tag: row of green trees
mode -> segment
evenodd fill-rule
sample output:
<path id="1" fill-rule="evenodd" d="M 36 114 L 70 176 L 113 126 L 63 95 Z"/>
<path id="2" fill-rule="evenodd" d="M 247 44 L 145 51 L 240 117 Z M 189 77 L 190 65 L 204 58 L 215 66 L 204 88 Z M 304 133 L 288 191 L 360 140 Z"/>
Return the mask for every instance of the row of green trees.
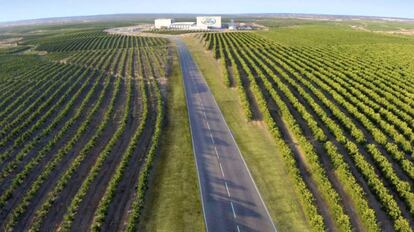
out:
<path id="1" fill-rule="evenodd" d="M 410 93 L 413 93 L 414 89 L 414 83 L 408 79 L 404 73 L 393 71 L 394 65 L 390 70 L 389 64 L 382 63 L 380 64 L 376 62 L 364 62 L 359 59 L 351 57 L 343 53 L 331 49 L 329 50 L 318 48 L 320 49 L 312 49 L 312 53 L 313 52 L 317 53 L 325 57 L 336 58 L 336 59 L 340 58 L 342 63 L 345 70 L 351 70 L 358 73 L 364 79 L 368 78 L 374 84 L 378 87 L 378 90 L 387 90 L 388 94 L 398 97 L 398 99 L 412 106 L 413 104 L 409 99 Z M 408 107 L 406 105 L 404 108 Z"/>
<path id="2" fill-rule="evenodd" d="M 348 73 L 344 74 L 339 71 L 341 70 L 336 70 L 330 67 L 328 63 L 329 59 L 321 60 L 316 58 L 306 64 L 308 65 L 313 63 L 315 69 L 326 75 L 335 76 L 335 80 L 340 85 L 350 92 L 361 101 L 357 106 L 372 110 L 365 113 L 383 127 L 384 131 L 395 140 L 399 142 L 403 149 L 407 152 L 412 152 L 411 143 L 413 134 L 412 129 L 408 126 L 407 122 L 411 122 L 413 118 L 406 113 L 396 108 L 397 106 L 393 107 L 393 103 L 386 100 L 373 91 L 380 89 L 370 84 L 374 80 L 365 80 L 361 76 L 355 77 Z M 327 67 L 323 70 L 319 67 Z M 334 65 L 330 65 L 333 67 L 338 67 Z M 386 110 L 388 108 L 394 111 Z M 381 139 L 385 142 L 385 139 Z"/>
<path id="3" fill-rule="evenodd" d="M 126 96 L 126 100 L 125 105 L 119 127 L 117 129 L 103 149 L 99 154 L 95 162 L 91 167 L 85 179 L 77 192 L 73 198 L 64 216 L 63 222 L 60 224 L 61 231 L 71 231 L 73 221 L 78 213 L 78 209 L 84 198 L 90 190 L 91 185 L 95 181 L 103 166 L 108 157 L 112 154 L 112 150 L 118 142 L 125 130 L 130 119 L 129 115 L 131 106 L 132 94 L 131 78 L 127 78 L 126 82 L 127 84 L 126 90 L 127 90 Z M 122 70 L 125 60 L 127 57 L 126 50 L 123 51 L 119 64 L 119 70 Z"/>
<path id="4" fill-rule="evenodd" d="M 302 72 L 301 74 L 305 75 L 309 75 L 306 73 L 309 72 L 309 70 L 306 70 L 307 72 Z M 384 158 L 382 161 L 383 162 L 385 162 Z M 293 56 L 288 56 L 291 57 Z M 287 57 L 286 55 L 285 57 Z M 295 60 L 297 60 L 296 58 Z M 391 177 L 391 179 L 392 179 L 392 178 Z M 398 207 L 397 208 L 398 210 Z"/>
<path id="5" fill-rule="evenodd" d="M 103 117 L 102 122 L 93 134 L 90 140 L 86 144 L 62 175 L 55 185 L 55 186 L 47 195 L 44 201 L 35 212 L 33 222 L 31 229 L 33 231 L 40 231 L 43 221 L 42 219 L 48 214 L 50 209 L 59 198 L 59 195 L 67 185 L 68 182 L 81 164 L 87 155 L 97 143 L 99 138 L 110 123 L 111 116 L 114 111 L 115 103 L 120 87 L 118 80 L 115 84 L 115 90 L 109 102 L 109 106 Z M 112 86 L 110 79 L 114 77 L 104 76 L 104 86 L 98 97 L 95 105 L 87 115 L 85 119 L 70 141 L 66 144 L 64 148 L 59 150 L 59 154 L 67 156 L 68 152 L 73 148 L 73 146 L 81 137 L 91 125 L 93 118 L 101 108 L 105 107 L 103 104 L 104 100 Z M 54 159 L 52 162 L 59 164 L 63 159 Z"/>
<path id="6" fill-rule="evenodd" d="M 246 69 L 248 78 L 250 82 L 251 91 L 255 96 L 257 100 L 258 106 L 261 111 L 263 115 L 264 120 L 273 136 L 280 149 L 287 164 L 290 173 L 294 178 L 297 189 L 301 196 L 302 196 L 301 201 L 304 207 L 307 216 L 311 224 L 314 231 L 321 231 L 325 229 L 323 218 L 318 211 L 317 207 L 315 205 L 315 199 L 303 179 L 302 179 L 300 171 L 296 165 L 296 161 L 294 155 L 291 150 L 288 144 L 284 140 L 282 135 L 275 121 L 271 115 L 268 108 L 267 102 L 264 96 L 253 75 L 248 75 L 250 71 L 247 65 L 244 61 L 236 51 L 234 51 L 235 55 L 238 60 L 242 65 L 242 69 Z"/>
<path id="7" fill-rule="evenodd" d="M 130 212 L 128 216 L 127 222 L 127 226 L 126 231 L 132 232 L 137 230 L 139 221 L 144 205 L 145 195 L 148 188 L 149 183 L 150 173 L 152 169 L 154 160 L 158 149 L 160 137 L 162 132 L 162 128 L 164 117 L 164 106 L 158 82 L 153 81 L 152 85 L 154 86 L 157 100 L 157 115 L 155 125 L 155 130 L 152 136 L 151 140 L 151 144 L 147 154 L 145 158 L 144 163 L 140 172 L 138 179 L 138 183 L 136 187 L 134 198 L 130 207 Z"/>
<path id="8" fill-rule="evenodd" d="M 144 80 L 140 84 L 140 92 L 142 96 L 142 114 L 140 119 L 140 123 L 125 151 L 122 158 L 115 171 L 115 173 L 111 179 L 105 192 L 99 203 L 99 204 L 95 213 L 93 221 L 91 225 L 91 231 L 101 231 L 103 224 L 105 221 L 108 209 L 115 195 L 117 189 L 121 181 L 124 177 L 126 169 L 127 168 L 132 157 L 137 148 L 137 145 L 140 139 L 145 127 L 147 122 L 148 112 L 148 102 L 147 93 Z M 130 58 L 131 63 L 130 64 L 131 69 L 129 73 L 133 73 L 132 68 L 134 64 L 133 54 L 130 53 L 131 57 Z"/>
<path id="9" fill-rule="evenodd" d="M 11 137 L 17 135 L 12 133 L 18 133 L 18 128 L 22 128 L 30 124 L 37 115 L 48 110 L 62 94 L 64 87 L 68 88 L 72 84 L 71 79 L 68 79 L 73 72 L 77 70 L 74 66 L 59 70 L 59 73 L 55 73 L 56 76 L 53 78 L 55 83 L 52 82 L 42 93 L 35 101 L 30 102 L 26 108 L 22 108 L 18 115 L 10 116 L 5 118 L 2 122 L 0 134 L 1 138 L 0 142 L 1 146 L 4 146 L 8 140 L 5 136 Z M 36 116 L 32 116 L 33 112 L 37 112 Z M 72 76 L 73 79 L 80 76 Z M 29 117 L 32 117 L 31 120 L 28 120 Z M 42 109 L 43 111 L 38 110 Z"/>
<path id="10" fill-rule="evenodd" d="M 292 52 L 293 49 L 284 47 L 265 40 L 249 33 L 226 33 L 219 36 L 217 47 L 221 58 L 229 59 L 225 47 L 231 47 L 225 43 L 228 39 L 233 46 L 229 50 L 234 53 L 238 50 L 245 50 L 240 52 L 246 60 L 251 59 L 242 70 L 253 70 L 256 76 L 246 74 L 251 84 L 258 76 L 268 93 L 274 91 L 273 97 L 280 93 L 271 89 L 277 87 L 302 116 L 309 115 L 305 119 L 315 135 L 319 124 L 312 118 L 316 115 L 336 138 L 347 150 L 355 165 L 362 174 L 381 203 L 386 206 L 386 210 L 394 222 L 395 229 L 402 231 L 410 231 L 408 222 L 403 216 L 396 202 L 382 183 L 375 170 L 374 166 L 378 167 L 384 178 L 390 181 L 401 198 L 410 206 L 412 200 L 409 185 L 398 177 L 389 162 L 379 150 L 374 150 L 372 144 L 365 145 L 367 139 L 362 131 L 354 124 L 354 118 L 350 118 L 337 107 L 337 102 L 359 120 L 366 122 L 363 126 L 372 125 L 372 129 L 368 130 L 376 142 L 388 141 L 389 137 L 371 123 L 363 118 L 365 112 L 356 108 L 349 103 L 349 96 L 344 92 L 339 91 L 338 86 L 334 84 L 336 79 L 326 81 L 332 74 L 318 68 L 326 65 L 328 70 L 334 73 L 341 73 L 341 69 L 336 69 L 330 64 L 316 63 L 320 60 L 318 56 L 306 53 L 300 54 Z M 358 191 L 351 195 L 360 216 L 364 219 L 365 225 L 372 231 L 378 230 L 378 224 L 371 224 L 376 220 L 375 213 L 369 206 L 364 191 L 353 176 L 345 160 L 340 158 L 334 145 L 329 140 L 324 146 L 329 156 L 331 163 L 341 168 L 339 172 L 341 184 L 350 190 L 354 188 Z M 389 121 L 399 123 L 398 132 L 401 132 L 411 140 L 411 130 L 404 120 L 410 119 L 409 112 L 398 112 L 392 107 L 388 107 L 386 111 L 375 107 L 379 102 L 368 102 L 367 106 L 379 111 L 384 118 Z M 411 163 L 400 150 L 397 144 L 385 142 L 379 143 L 399 163 L 408 176 L 412 175 L 412 168 Z M 376 87 L 365 82 L 353 82 L 361 95 L 366 97 L 379 96 L 378 93 L 369 89 Z M 309 114 L 306 107 L 300 106 L 301 102 L 296 100 L 297 93 L 314 112 Z M 348 139 L 363 145 L 364 155 L 360 153 L 358 146 Z M 364 156 L 370 154 L 375 163 L 370 164 Z M 333 99 L 326 96 L 327 92 L 334 95 Z M 279 99 L 278 107 L 284 103 L 283 99 Z M 326 137 L 319 136 L 320 141 L 326 141 Z M 388 99 L 390 103 L 401 102 Z M 220 50 L 226 51 L 223 58 Z M 349 73 L 344 72 L 344 77 L 349 77 Z M 401 145 L 403 140 L 395 140 Z M 268 87 L 266 88 L 266 80 L 269 80 Z M 292 128 L 300 127 L 293 124 Z M 291 92 L 293 87 L 297 92 Z M 312 95 L 307 94 L 310 90 Z M 364 86 L 368 90 L 363 90 Z M 323 129 L 318 131 L 323 133 Z M 236 64 L 241 62 L 237 60 Z M 204 39 L 208 39 L 207 35 Z"/>
<path id="11" fill-rule="evenodd" d="M 346 90 L 341 92 L 345 98 L 338 97 L 340 95 L 332 95 L 340 104 L 348 109 L 363 125 L 368 131 L 370 131 L 372 136 L 375 141 L 383 146 L 385 150 L 387 150 L 391 156 L 393 158 L 401 164 L 402 169 L 406 172 L 409 177 L 413 176 L 413 165 L 411 161 L 406 158 L 402 151 L 400 151 L 398 147 L 389 143 L 387 137 L 381 130 L 377 128 L 375 124 L 368 119 L 365 114 L 361 113 L 355 106 L 354 104 L 348 102 L 348 98 L 356 102 L 357 102 L 353 95 L 349 93 Z M 336 90 L 340 90 L 341 85 L 336 85 Z M 308 74 L 307 76 L 311 77 L 313 76 Z"/>
<path id="12" fill-rule="evenodd" d="M 306 74 L 307 77 L 308 75 L 308 77 L 312 75 L 310 75 L 305 73 L 301 73 L 304 75 Z M 398 207 L 396 204 L 393 206 L 397 206 L 395 210 L 398 210 L 399 211 Z M 370 179 L 372 179 L 370 178 L 374 176 L 376 175 L 372 175 L 371 177 L 366 177 Z M 296 61 L 299 59 L 295 59 Z M 341 105 L 345 105 L 343 104 L 341 103 Z M 402 195 L 404 196 L 403 193 Z M 383 161 L 384 163 L 384 160 Z"/>
<path id="13" fill-rule="evenodd" d="M 166 46 L 167 40 L 163 38 L 153 37 L 140 37 L 136 36 L 116 35 L 106 35 L 104 36 L 94 36 L 88 37 L 76 38 L 72 36 L 58 40 L 52 42 L 48 41 L 45 43 L 41 43 L 37 50 L 45 50 L 49 52 L 67 52 L 85 50 L 96 50 L 103 49 L 124 48 L 143 47 L 160 46 Z"/>
<path id="14" fill-rule="evenodd" d="M 20 201 L 17 204 L 6 219 L 5 226 L 10 231 L 19 221 L 24 213 L 27 209 L 47 178 L 47 177 L 51 175 L 61 161 L 68 153 L 73 146 L 77 143 L 81 136 L 87 129 L 91 119 L 89 116 L 89 120 L 86 120 L 78 129 L 74 137 L 62 148 L 54 156 L 45 166 L 40 174 L 36 177 L 31 185 Z M 40 162 L 53 147 L 67 132 L 80 117 L 82 112 L 85 108 L 92 97 L 98 85 L 96 83 L 91 89 L 83 100 L 79 109 L 69 121 L 67 121 L 61 131 L 54 136 L 43 149 L 39 151 L 37 156 L 24 166 L 24 170 L 17 175 L 11 187 L 14 185 L 20 185 L 24 183 L 24 178 L 27 178 L 31 174 L 31 170 L 41 163 Z M 7 192 L 13 193 L 13 188 L 8 188 Z M 92 116 L 92 112 L 88 114 Z M 97 106 L 95 110 L 96 111 L 98 110 Z"/>
<path id="15" fill-rule="evenodd" d="M 34 68 L 30 71 L 20 76 L 14 78 L 10 78 L 10 80 L 2 82 L 2 87 L 0 90 L 0 98 L 2 101 L 0 104 L 0 108 L 3 109 L 0 113 L 0 125 L 3 125 L 3 120 L 6 116 L 8 117 L 14 115 L 12 112 L 23 109 L 24 105 L 30 100 L 24 97 L 27 94 L 32 94 L 28 96 L 33 97 L 40 93 L 42 89 L 43 89 L 51 83 L 51 75 L 47 79 L 47 74 L 54 73 L 54 69 L 59 67 L 49 63 Z M 22 107 L 19 109 L 17 108 Z"/>
<path id="16" fill-rule="evenodd" d="M 81 76 L 74 80 L 75 84 L 71 86 L 67 93 L 60 99 L 60 103 L 54 106 L 37 121 L 35 121 L 34 125 L 28 130 L 19 135 L 15 140 L 13 147 L 2 154 L 6 158 L 10 158 L 15 150 L 21 147 L 24 147 L 20 151 L 11 158 L 7 160 L 9 162 L 3 162 L 4 165 L 1 171 L 0 177 L 0 181 L 3 181 L 11 172 L 15 171 L 24 160 L 27 155 L 34 149 L 39 149 L 39 145 L 42 139 L 50 136 L 52 130 L 56 128 L 59 123 L 64 123 L 65 116 L 70 112 L 70 107 L 74 105 L 76 100 L 78 100 L 82 92 L 88 87 L 89 81 L 84 81 L 80 88 L 76 85 L 83 79 L 92 79 L 89 70 L 84 70 L 83 74 L 76 73 L 73 75 L 77 75 Z M 39 128 L 41 128 L 53 111 L 57 111 L 57 108 L 63 105 L 63 101 L 66 97 L 69 99 L 65 106 L 42 131 L 31 139 L 30 135 Z M 30 172 L 29 166 L 25 165 L 24 168 L 29 174 Z M 20 175 L 20 179 L 26 176 Z M 75 91 L 74 95 L 70 95 Z"/>
<path id="17" fill-rule="evenodd" d="M 341 198 L 332 186 L 313 146 L 304 135 L 302 130 L 285 102 L 279 94 L 281 91 L 290 103 L 301 115 L 313 132 L 314 136 L 321 141 L 326 141 L 326 136 L 322 129 L 316 125 L 317 123 L 304 107 L 289 90 L 283 83 L 279 82 L 279 79 L 265 66 L 261 60 L 257 59 L 246 45 L 237 42 L 238 48 L 245 47 L 245 49 L 240 49 L 243 56 L 249 63 L 263 83 L 264 87 L 278 107 L 281 116 L 287 123 L 294 136 L 298 141 L 306 156 L 306 160 L 309 164 L 309 169 L 311 172 L 314 180 L 318 185 L 320 192 L 328 203 L 330 209 L 337 225 L 342 231 L 351 231 L 351 227 L 349 218 L 345 213 L 342 207 Z M 268 78 L 268 74 L 273 80 L 274 86 Z M 235 38 L 232 38 L 234 43 Z"/>

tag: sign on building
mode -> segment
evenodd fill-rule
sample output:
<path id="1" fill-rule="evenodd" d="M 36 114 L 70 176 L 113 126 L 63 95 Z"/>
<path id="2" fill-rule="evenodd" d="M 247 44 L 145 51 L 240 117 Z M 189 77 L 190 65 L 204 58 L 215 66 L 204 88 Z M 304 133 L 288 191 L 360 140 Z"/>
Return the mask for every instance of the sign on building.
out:
<path id="1" fill-rule="evenodd" d="M 201 17 L 197 17 L 197 27 L 202 28 L 210 28 L 219 29 L 222 27 L 221 20 L 221 16 L 199 16 Z"/>

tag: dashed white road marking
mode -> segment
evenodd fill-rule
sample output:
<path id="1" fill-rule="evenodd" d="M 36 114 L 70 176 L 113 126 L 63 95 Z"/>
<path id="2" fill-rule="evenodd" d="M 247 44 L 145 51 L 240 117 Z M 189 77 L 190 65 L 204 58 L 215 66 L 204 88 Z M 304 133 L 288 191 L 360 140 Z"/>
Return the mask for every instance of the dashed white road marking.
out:
<path id="1" fill-rule="evenodd" d="M 217 152 L 217 147 L 215 146 L 214 145 L 214 149 L 217 157 L 219 158 L 220 157 L 218 151 Z"/>
<path id="2" fill-rule="evenodd" d="M 219 163 L 220 168 L 222 176 L 224 177 L 222 178 L 226 177 L 224 175 L 223 169 L 221 163 Z"/>
<path id="3" fill-rule="evenodd" d="M 231 206 L 233 214 L 233 217 L 236 218 L 237 218 L 235 211 L 234 206 L 232 201 L 230 201 Z"/>
<path id="4" fill-rule="evenodd" d="M 227 193 L 230 199 L 231 196 L 228 188 L 227 182 L 225 180 L 225 185 Z"/>
<path id="5" fill-rule="evenodd" d="M 215 149 L 215 153 L 218 160 L 220 160 L 220 157 L 218 152 L 217 151 L 216 147 L 214 145 Z"/>
<path id="6" fill-rule="evenodd" d="M 197 99 L 202 111 L 203 111 L 203 116 L 206 123 L 207 127 L 209 131 L 209 135 L 214 147 L 215 152 L 218 159 L 220 159 L 219 153 L 218 153 L 213 136 L 211 130 L 211 128 L 207 119 L 206 112 L 200 96 L 199 94 Z M 233 216 L 236 220 L 237 216 L 234 207 L 233 202 L 229 199 L 230 204 L 232 209 Z M 226 181 L 224 182 L 226 190 L 228 197 L 231 198 L 231 195 Z M 219 165 L 222 176 L 225 177 L 222 165 L 221 164 L 219 160 Z M 237 231 L 240 232 L 240 230 L 239 225 L 236 224 Z"/>
<path id="7" fill-rule="evenodd" d="M 211 132 L 209 134 L 212 142 L 214 146 L 215 142 Z"/>

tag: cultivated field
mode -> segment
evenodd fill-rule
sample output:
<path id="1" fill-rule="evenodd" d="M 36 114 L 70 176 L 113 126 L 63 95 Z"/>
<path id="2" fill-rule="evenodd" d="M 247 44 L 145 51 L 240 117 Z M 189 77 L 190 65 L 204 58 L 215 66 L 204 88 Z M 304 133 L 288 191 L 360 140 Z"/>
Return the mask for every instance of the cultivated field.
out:
<path id="1" fill-rule="evenodd" d="M 229 87 L 237 89 L 242 104 L 245 117 L 252 121 L 263 120 L 283 155 L 290 174 L 295 177 L 296 190 L 300 196 L 303 209 L 314 230 L 369 231 L 385 230 L 410 231 L 413 226 L 414 204 L 413 184 L 414 170 L 412 155 L 414 142 L 414 112 L 413 102 L 414 80 L 405 61 L 398 66 L 379 58 L 363 58 L 363 54 L 375 54 L 375 49 L 364 52 L 357 52 L 359 46 L 350 46 L 346 49 L 340 46 L 310 46 L 304 43 L 310 38 L 317 37 L 316 33 L 302 36 L 304 44 L 283 43 L 283 39 L 290 35 L 285 33 L 279 43 L 275 32 L 253 33 L 206 33 L 197 37 L 213 54 L 225 68 L 222 81 Z M 397 46 L 392 44 L 396 42 L 406 42 L 411 40 L 404 37 L 388 37 L 382 36 L 372 39 L 385 42 L 375 46 Z M 354 34 L 346 41 L 357 42 L 360 46 L 369 39 L 367 34 Z M 322 33 L 319 40 L 324 41 Z"/>
<path id="2" fill-rule="evenodd" d="M 0 221 L 1 231 L 85 231 L 89 230 L 96 231 L 136 230 L 143 205 L 144 192 L 147 188 L 148 178 L 161 134 L 164 105 L 163 89 L 169 66 L 168 40 L 161 38 L 108 35 L 97 30 L 79 30 L 71 32 L 31 36 L 24 38 L 24 45 L 37 46 L 36 51 L 46 51 L 47 55 L 41 57 L 34 55 L 15 55 L 15 51 L 8 50 L 1 57 L 2 68 L 0 112 Z M 23 60 L 25 65 L 21 65 L 19 60 Z"/>

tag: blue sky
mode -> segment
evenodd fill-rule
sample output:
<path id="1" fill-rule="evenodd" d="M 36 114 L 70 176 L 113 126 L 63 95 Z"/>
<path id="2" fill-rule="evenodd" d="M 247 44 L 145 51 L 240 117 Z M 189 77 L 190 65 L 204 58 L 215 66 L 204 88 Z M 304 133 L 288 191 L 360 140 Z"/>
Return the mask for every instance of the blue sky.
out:
<path id="1" fill-rule="evenodd" d="M 378 16 L 388 16 L 414 18 L 414 0 L 167 0 L 57 0 L 0 0 L 0 22 L 26 19 L 69 16 L 123 13 L 211 13 L 217 14 L 222 13 L 307 13 L 330 14 L 361 15 Z"/>

